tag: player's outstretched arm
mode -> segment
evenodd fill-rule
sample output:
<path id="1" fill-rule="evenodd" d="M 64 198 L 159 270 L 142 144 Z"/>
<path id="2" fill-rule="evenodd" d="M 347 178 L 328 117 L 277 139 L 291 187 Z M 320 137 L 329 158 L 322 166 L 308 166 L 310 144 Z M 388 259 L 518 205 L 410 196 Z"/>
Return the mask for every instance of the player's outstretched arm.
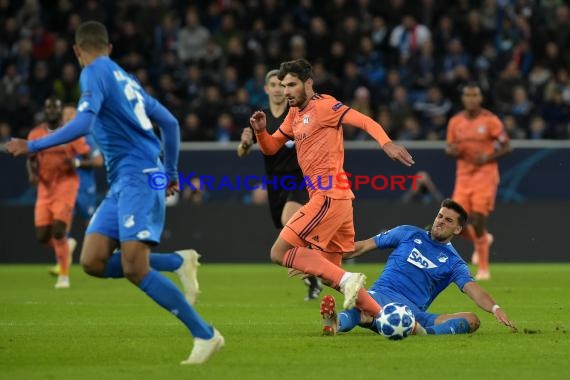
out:
<path id="1" fill-rule="evenodd" d="M 77 116 L 63 127 L 58 129 L 48 136 L 35 140 L 13 139 L 5 144 L 5 149 L 14 156 L 25 155 L 23 154 L 34 153 L 75 140 L 84 135 L 88 134 L 95 119 L 95 114 L 91 112 L 80 112 Z"/>
<path id="2" fill-rule="evenodd" d="M 377 248 L 376 244 L 373 238 L 369 239 L 355 242 L 355 248 L 354 252 L 343 253 L 343 257 L 344 259 L 353 258 L 360 256 L 364 254 Z"/>
<path id="3" fill-rule="evenodd" d="M 501 307 L 497 305 L 494 299 L 482 288 L 475 282 L 469 282 L 464 286 L 463 290 L 479 307 L 488 312 L 494 314 L 497 320 L 506 326 L 511 328 L 513 331 L 517 331 L 516 327 L 509 319 L 506 313 Z"/>
<path id="4" fill-rule="evenodd" d="M 274 133 L 270 135 L 266 129 L 266 114 L 262 111 L 257 111 L 250 117 L 250 124 L 256 136 L 260 149 L 264 155 L 274 155 L 282 147 L 289 138 L 279 129 Z"/>
<path id="5" fill-rule="evenodd" d="M 384 130 L 381 125 L 377 123 L 369 117 L 353 109 L 349 109 L 344 116 L 342 120 L 343 123 L 357 127 L 364 130 L 376 140 L 385 152 L 392 160 L 396 160 L 407 166 L 410 166 L 415 163 L 411 155 L 403 146 L 393 143 Z"/>

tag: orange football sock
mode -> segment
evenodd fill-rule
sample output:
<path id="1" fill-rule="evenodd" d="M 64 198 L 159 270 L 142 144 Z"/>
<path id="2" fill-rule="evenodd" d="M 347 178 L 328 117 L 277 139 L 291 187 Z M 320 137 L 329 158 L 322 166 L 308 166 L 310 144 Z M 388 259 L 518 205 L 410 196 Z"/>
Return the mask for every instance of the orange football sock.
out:
<path id="1" fill-rule="evenodd" d="M 479 269 L 485 271 L 489 271 L 489 248 L 487 236 L 487 231 L 484 231 L 483 236 L 475 238 L 475 248 L 479 256 Z"/>
<path id="2" fill-rule="evenodd" d="M 334 288 L 338 287 L 341 279 L 345 272 L 345 271 L 322 256 L 319 251 L 310 249 L 305 247 L 296 247 L 287 251 L 284 256 L 282 265 L 289 268 L 293 268 L 305 273 L 308 274 L 319 277 L 324 280 L 330 286 Z"/>
<path id="3" fill-rule="evenodd" d="M 55 252 L 56 258 L 60 268 L 60 275 L 65 276 L 69 275 L 69 266 L 70 262 L 69 257 L 70 252 L 69 251 L 69 246 L 66 238 L 61 239 L 57 239 L 53 238 L 52 241 Z"/>
<path id="4" fill-rule="evenodd" d="M 370 295 L 363 287 L 359 291 L 358 296 L 356 302 L 356 307 L 361 310 L 372 316 L 376 317 L 381 313 L 382 308 Z"/>

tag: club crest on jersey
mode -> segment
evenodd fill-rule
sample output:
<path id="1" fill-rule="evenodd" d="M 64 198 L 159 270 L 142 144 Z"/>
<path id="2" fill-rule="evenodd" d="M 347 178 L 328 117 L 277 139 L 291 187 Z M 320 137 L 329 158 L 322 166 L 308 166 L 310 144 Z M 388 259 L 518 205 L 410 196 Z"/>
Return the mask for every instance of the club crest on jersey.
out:
<path id="1" fill-rule="evenodd" d="M 343 103 L 341 102 L 340 102 L 336 103 L 336 104 L 332 106 L 332 110 L 335 111 L 337 111 L 342 107 Z"/>
<path id="2" fill-rule="evenodd" d="M 309 124 L 310 119 L 309 115 L 307 115 L 303 117 L 303 124 L 305 125 Z"/>
<path id="3" fill-rule="evenodd" d="M 135 224 L 135 222 L 134 215 L 128 215 L 123 217 L 123 226 L 126 228 L 130 228 L 134 226 Z"/>
<path id="4" fill-rule="evenodd" d="M 409 255 L 406 261 L 417 267 L 421 269 L 432 269 L 437 267 L 436 265 L 424 256 L 422 254 L 418 249 L 414 248 L 413 248 Z"/>
<path id="5" fill-rule="evenodd" d="M 440 253 L 437 259 L 438 259 L 439 262 L 443 263 L 447 262 L 448 258 L 448 256 L 443 253 Z"/>

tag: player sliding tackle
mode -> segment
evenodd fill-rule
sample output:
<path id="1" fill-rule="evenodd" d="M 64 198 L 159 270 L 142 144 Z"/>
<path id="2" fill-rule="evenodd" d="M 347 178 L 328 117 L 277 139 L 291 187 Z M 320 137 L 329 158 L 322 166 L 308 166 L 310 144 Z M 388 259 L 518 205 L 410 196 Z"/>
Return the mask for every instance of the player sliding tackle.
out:
<path id="1" fill-rule="evenodd" d="M 407 150 L 391 141 L 380 125 L 368 117 L 346 106 L 329 95 L 322 95 L 314 92 L 311 66 L 305 59 L 281 63 L 278 76 L 290 107 L 285 119 L 277 131 L 270 135 L 266 130 L 266 114 L 261 111 L 255 112 L 249 121 L 255 132 L 261 151 L 266 155 L 274 154 L 289 140 L 294 140 L 299 163 L 304 175 L 314 184 L 322 184 L 313 189 L 309 187 L 309 201 L 294 214 L 285 226 L 271 249 L 271 259 L 277 264 L 322 278 L 328 285 L 342 292 L 345 297 L 344 308 L 351 308 L 355 305 L 372 315 L 380 314 L 381 308 L 363 288 L 365 277 L 362 273 L 345 272 L 340 266 L 343 253 L 354 251 L 354 231 L 352 202 L 354 195 L 351 190 L 336 184 L 336 174 L 344 171 L 343 166 L 344 156 L 342 124 L 354 125 L 366 131 L 378 142 L 389 157 L 410 167 L 414 162 Z M 333 180 L 331 187 L 327 180 Z"/>
<path id="2" fill-rule="evenodd" d="M 515 327 L 502 308 L 498 306 L 492 297 L 474 281 L 466 264 L 459 255 L 451 243 L 452 238 L 461 233 L 466 224 L 468 213 L 456 202 L 446 198 L 442 203 L 429 232 L 417 227 L 406 225 L 397 227 L 364 241 L 357 242 L 355 252 L 345 255 L 346 258 L 356 257 L 375 249 L 394 248 L 381 275 L 368 292 L 380 305 L 396 302 L 408 305 L 412 310 L 418 323 L 423 326 L 428 334 L 458 334 L 471 333 L 479 329 L 480 321 L 476 314 L 469 312 L 462 312 L 451 314 L 436 314 L 426 311 L 431 303 L 450 283 L 454 283 L 482 309 L 494 315 L 498 321 L 516 331 Z M 378 331 L 372 315 L 357 308 L 342 311 L 337 318 L 333 296 L 326 295 L 321 304 L 321 313 L 323 317 L 323 332 L 333 336 L 337 331 L 346 332 L 358 325 Z"/>

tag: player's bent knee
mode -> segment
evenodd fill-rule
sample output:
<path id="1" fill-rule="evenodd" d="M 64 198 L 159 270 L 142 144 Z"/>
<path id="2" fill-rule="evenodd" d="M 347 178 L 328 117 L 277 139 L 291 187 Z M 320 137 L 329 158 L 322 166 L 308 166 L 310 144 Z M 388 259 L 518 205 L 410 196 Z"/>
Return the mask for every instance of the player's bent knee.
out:
<path id="1" fill-rule="evenodd" d="M 56 220 L 53 225 L 52 230 L 53 228 L 53 237 L 58 240 L 63 239 L 66 237 L 67 233 L 67 225 L 66 223 L 62 221 Z"/>
<path id="2" fill-rule="evenodd" d="M 93 258 L 87 255 L 82 254 L 80 258 L 80 264 L 84 272 L 89 275 L 96 277 L 103 277 L 105 270 L 105 263 L 99 260 Z"/>
<path id="3" fill-rule="evenodd" d="M 274 263 L 281 265 L 283 261 L 283 253 L 280 251 L 273 248 L 272 247 L 270 254 L 271 261 Z"/>

